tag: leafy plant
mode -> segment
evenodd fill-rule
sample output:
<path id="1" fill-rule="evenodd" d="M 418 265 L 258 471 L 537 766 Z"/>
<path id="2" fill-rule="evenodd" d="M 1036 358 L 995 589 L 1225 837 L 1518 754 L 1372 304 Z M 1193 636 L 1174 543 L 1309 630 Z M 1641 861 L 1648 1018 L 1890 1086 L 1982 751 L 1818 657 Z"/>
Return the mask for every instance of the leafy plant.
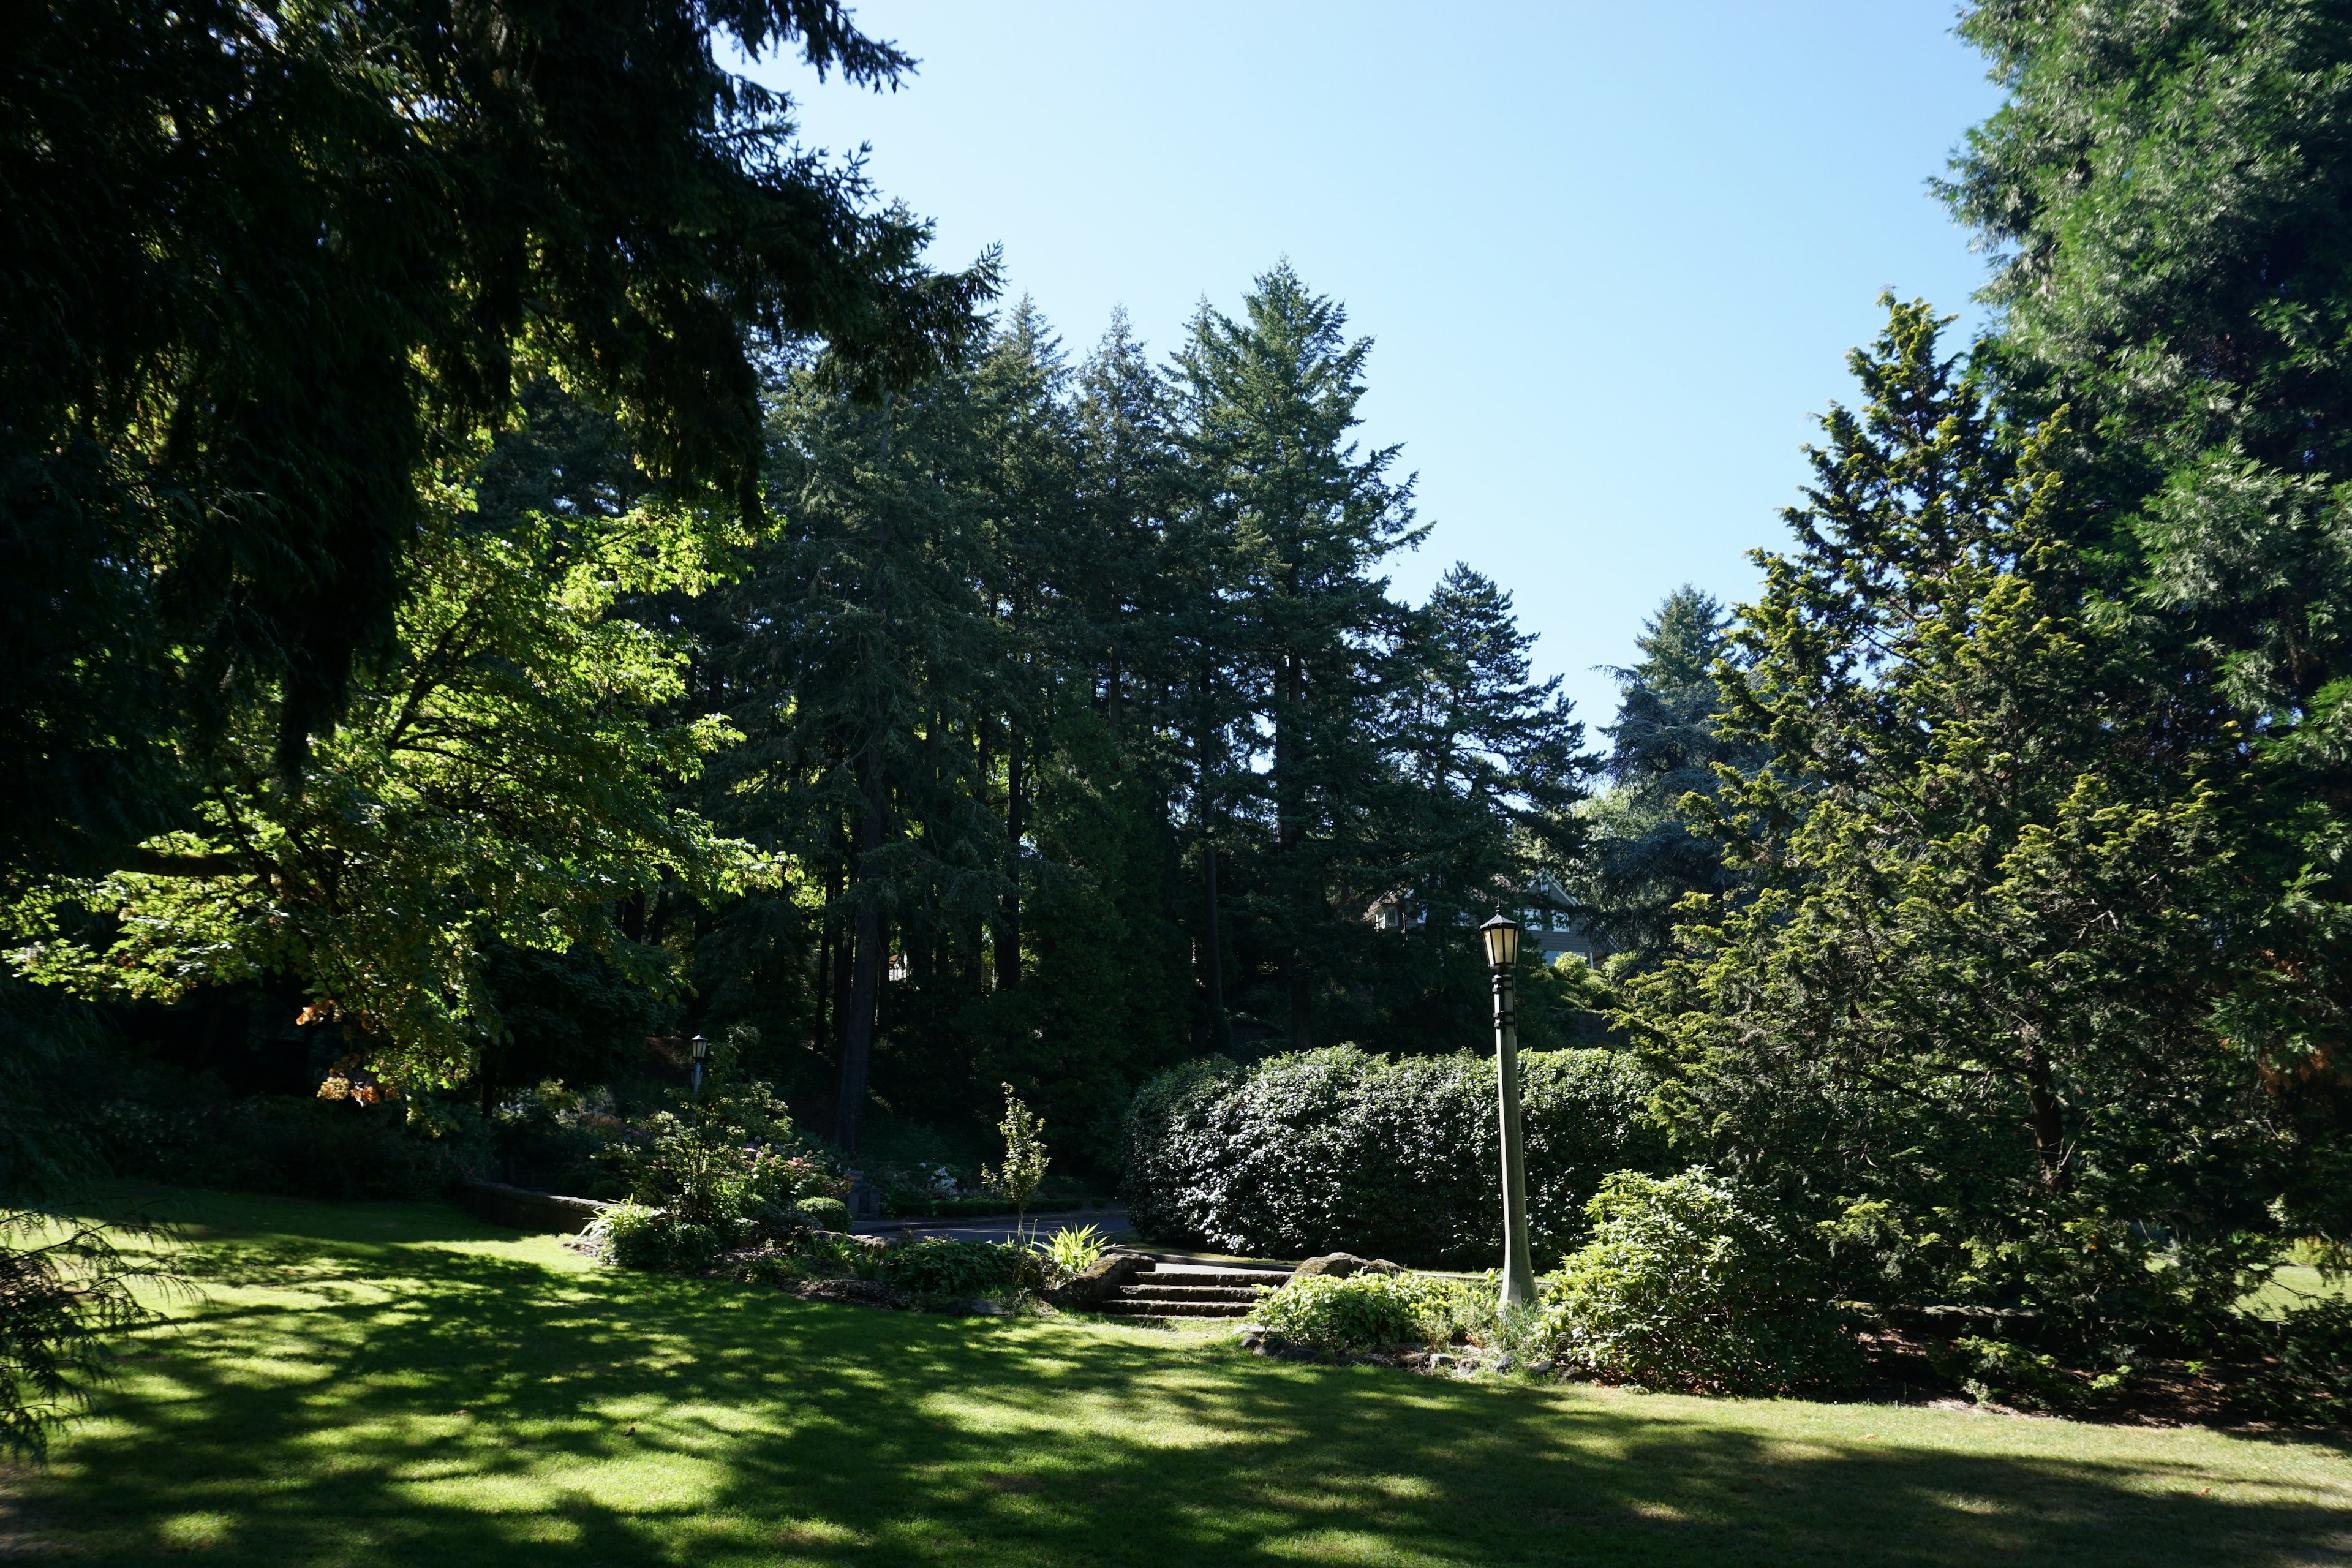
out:
<path id="1" fill-rule="evenodd" d="M 1263 1297 L 1255 1317 L 1264 1328 L 1285 1338 L 1322 1350 L 1339 1352 L 1406 1343 L 1445 1343 L 1491 1323 L 1496 1313 L 1492 1283 L 1409 1274 L 1389 1275 L 1363 1273 L 1345 1277 L 1314 1276 L 1295 1279 Z"/>
<path id="2" fill-rule="evenodd" d="M 414 1199 L 437 1194 L 488 1159 L 488 1147 L 479 1122 L 445 1113 L 438 1129 L 405 1117 L 400 1105 L 366 1105 L 269 1094 L 232 1100 L 201 1088 L 157 1079 L 136 1084 L 135 1093 L 101 1101 L 88 1115 L 91 1142 L 115 1173 L 168 1182 L 325 1199 Z"/>
<path id="3" fill-rule="evenodd" d="M 884 1279 L 905 1289 L 940 1296 L 975 1297 L 1006 1290 L 1020 1283 L 1026 1249 L 1004 1244 L 925 1237 L 886 1250 L 877 1265 Z"/>
<path id="4" fill-rule="evenodd" d="M 1931 1352 L 1929 1360 L 1938 1372 L 1961 1383 L 1973 1400 L 2032 1408 L 2060 1411 L 2080 1408 L 2119 1388 L 2131 1373 L 2131 1365 L 2120 1363 L 2102 1373 L 2077 1374 L 2069 1371 L 2054 1357 L 2002 1339 L 1981 1336 L 1964 1336 Z"/>
<path id="5" fill-rule="evenodd" d="M 1035 1246 L 1048 1261 L 1056 1279 L 1068 1279 L 1082 1273 L 1098 1260 L 1104 1251 L 1107 1238 L 1098 1226 L 1089 1224 L 1082 1226 L 1063 1228 Z"/>
<path id="6" fill-rule="evenodd" d="M 726 1248 L 730 1237 L 717 1226 L 683 1219 L 674 1213 L 626 1202 L 607 1208 L 583 1234 L 610 1264 L 619 1268 L 652 1271 L 686 1270 L 707 1265 Z"/>
<path id="7" fill-rule="evenodd" d="M 790 1225 L 790 1214 L 799 1198 L 832 1195 L 820 1167 L 796 1152 L 788 1110 L 763 1082 L 713 1086 L 698 1097 L 673 1097 L 673 1108 L 653 1113 L 624 1130 L 601 1156 L 624 1179 L 633 1202 L 671 1212 L 679 1222 L 724 1229 L 747 1217 L 774 1225 Z"/>
<path id="8" fill-rule="evenodd" d="M 2242 1395 L 2259 1411 L 2284 1419 L 2341 1423 L 2352 1418 L 2352 1300 L 2333 1296 L 2296 1306 L 2276 1321 L 2240 1320 L 2231 1337 L 2246 1365 L 2239 1379 Z"/>
<path id="9" fill-rule="evenodd" d="M 1702 1167 L 1664 1179 L 1625 1171 L 1609 1177 L 1590 1204 L 1594 1237 L 1547 1280 L 1545 1347 L 1554 1358 L 1581 1364 L 1604 1380 L 1709 1393 L 1770 1394 L 1856 1382 L 1862 1366 L 1859 1349 L 1822 1294 L 1821 1277 L 1781 1226 L 1753 1210 Z"/>
<path id="10" fill-rule="evenodd" d="M 1017 1215 L 1025 1217 L 1025 1209 L 1044 1178 L 1050 1162 L 1042 1135 L 1043 1123 L 1015 1093 L 1010 1082 L 1003 1085 L 1005 1095 L 1005 1116 L 999 1127 L 1007 1145 L 1003 1164 L 993 1170 L 982 1167 L 982 1183 L 1014 1202 Z"/>

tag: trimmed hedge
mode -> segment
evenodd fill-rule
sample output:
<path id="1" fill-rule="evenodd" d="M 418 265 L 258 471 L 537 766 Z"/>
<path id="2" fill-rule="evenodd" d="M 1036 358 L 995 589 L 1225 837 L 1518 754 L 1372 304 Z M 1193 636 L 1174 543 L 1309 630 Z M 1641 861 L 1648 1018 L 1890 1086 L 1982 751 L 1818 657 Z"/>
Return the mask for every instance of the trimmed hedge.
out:
<path id="1" fill-rule="evenodd" d="M 1486 1055 L 1384 1058 L 1345 1046 L 1267 1058 L 1248 1068 L 1221 1057 L 1196 1060 L 1140 1088 L 1127 1115 L 1125 1195 L 1135 1228 L 1153 1241 L 1254 1256 L 1295 1257 L 1342 1249 L 1421 1267 L 1486 1268 L 1500 1261 L 1501 1210 L 1494 1062 Z M 1603 1049 L 1522 1054 L 1522 1100 L 1533 1252 L 1538 1268 L 1558 1258 L 1582 1237 L 1586 1205 L 1605 1175 L 1622 1169 L 1662 1169 L 1664 1140 L 1645 1110 L 1654 1080 L 1630 1056 Z"/>
<path id="2" fill-rule="evenodd" d="M 1015 1213 L 1012 1201 L 1000 1197 L 939 1199 L 908 1199 L 886 1196 L 881 1206 L 883 1218 L 962 1218 L 992 1217 Z M 1077 1200 L 1032 1200 L 1025 1210 L 1030 1215 L 1077 1212 L 1085 1206 Z"/>
<path id="3" fill-rule="evenodd" d="M 115 1174 L 215 1188 L 327 1199 L 415 1199 L 445 1193 L 488 1160 L 488 1141 L 482 1135 L 426 1137 L 411 1129 L 398 1106 L 366 1107 L 306 1098 L 257 1096 L 245 1099 L 152 1103 L 120 1098 L 99 1105 L 89 1123 L 96 1145 Z"/>

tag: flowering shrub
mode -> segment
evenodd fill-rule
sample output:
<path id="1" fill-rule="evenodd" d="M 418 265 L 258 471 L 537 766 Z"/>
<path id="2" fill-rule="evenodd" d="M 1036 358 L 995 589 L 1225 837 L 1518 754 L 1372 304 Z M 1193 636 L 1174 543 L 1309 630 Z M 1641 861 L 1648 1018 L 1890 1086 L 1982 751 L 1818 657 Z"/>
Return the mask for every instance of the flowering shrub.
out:
<path id="1" fill-rule="evenodd" d="M 762 1082 L 709 1089 L 698 1098 L 679 1098 L 674 1109 L 658 1111 L 623 1130 L 599 1157 L 620 1179 L 633 1203 L 667 1211 L 678 1224 L 707 1226 L 724 1232 L 747 1218 L 770 1230 L 789 1227 L 798 1199 L 841 1196 L 839 1182 L 794 1142 L 787 1110 Z"/>

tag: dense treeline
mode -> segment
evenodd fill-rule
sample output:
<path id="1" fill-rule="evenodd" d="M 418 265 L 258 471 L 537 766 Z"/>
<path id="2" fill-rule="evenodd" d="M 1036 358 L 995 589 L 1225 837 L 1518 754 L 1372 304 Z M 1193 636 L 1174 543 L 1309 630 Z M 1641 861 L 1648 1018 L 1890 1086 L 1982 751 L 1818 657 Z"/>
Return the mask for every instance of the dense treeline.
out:
<path id="1" fill-rule="evenodd" d="M 1457 567 L 1423 606 L 1399 602 L 1376 573 L 1383 556 L 1420 536 L 1391 451 L 1360 452 L 1350 439 L 1368 344 L 1346 340 L 1339 308 L 1282 268 L 1259 279 L 1238 318 L 1205 310 L 1170 364 L 1155 368 L 1120 323 L 1075 368 L 1025 303 L 970 349 L 961 366 L 865 405 L 841 394 L 820 357 L 772 385 L 768 504 L 782 524 L 746 555 L 742 575 L 694 611 L 703 642 L 688 688 L 746 738 L 705 777 L 699 808 L 791 866 L 787 886 L 728 908 L 679 898 L 648 918 L 690 931 L 706 1030 L 740 1019 L 803 1047 L 800 1088 L 831 1094 L 839 1142 L 854 1149 L 866 1089 L 903 1116 L 964 1118 L 1008 1079 L 1085 1143 L 1108 1153 L 1122 1103 L 1140 1079 L 1192 1053 L 1263 1038 L 1300 1047 L 1321 1036 L 1412 1048 L 1473 1037 L 1481 991 L 1459 922 L 1525 886 L 1540 859 L 1566 853 L 1585 759 L 1557 684 L 1533 680 L 1507 594 Z M 1379 930 L 1375 907 L 1407 912 L 1406 929 Z"/>

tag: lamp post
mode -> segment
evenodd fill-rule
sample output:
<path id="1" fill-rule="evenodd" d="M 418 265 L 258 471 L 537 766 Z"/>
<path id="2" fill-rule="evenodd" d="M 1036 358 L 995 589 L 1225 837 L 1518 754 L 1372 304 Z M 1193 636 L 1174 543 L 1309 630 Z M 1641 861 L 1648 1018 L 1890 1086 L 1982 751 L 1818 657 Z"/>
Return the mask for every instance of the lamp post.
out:
<path id="1" fill-rule="evenodd" d="M 705 1063 L 709 1043 L 706 1037 L 697 1034 L 689 1042 L 692 1054 L 691 1079 L 691 1093 L 698 1098 L 703 1079 Z"/>
<path id="2" fill-rule="evenodd" d="M 1505 1240 L 1500 1302 L 1504 1305 L 1526 1304 L 1536 1298 L 1529 1260 L 1516 1025 L 1515 972 L 1521 932 L 1520 924 L 1499 913 L 1479 928 L 1492 977 L 1496 1045 Z"/>

